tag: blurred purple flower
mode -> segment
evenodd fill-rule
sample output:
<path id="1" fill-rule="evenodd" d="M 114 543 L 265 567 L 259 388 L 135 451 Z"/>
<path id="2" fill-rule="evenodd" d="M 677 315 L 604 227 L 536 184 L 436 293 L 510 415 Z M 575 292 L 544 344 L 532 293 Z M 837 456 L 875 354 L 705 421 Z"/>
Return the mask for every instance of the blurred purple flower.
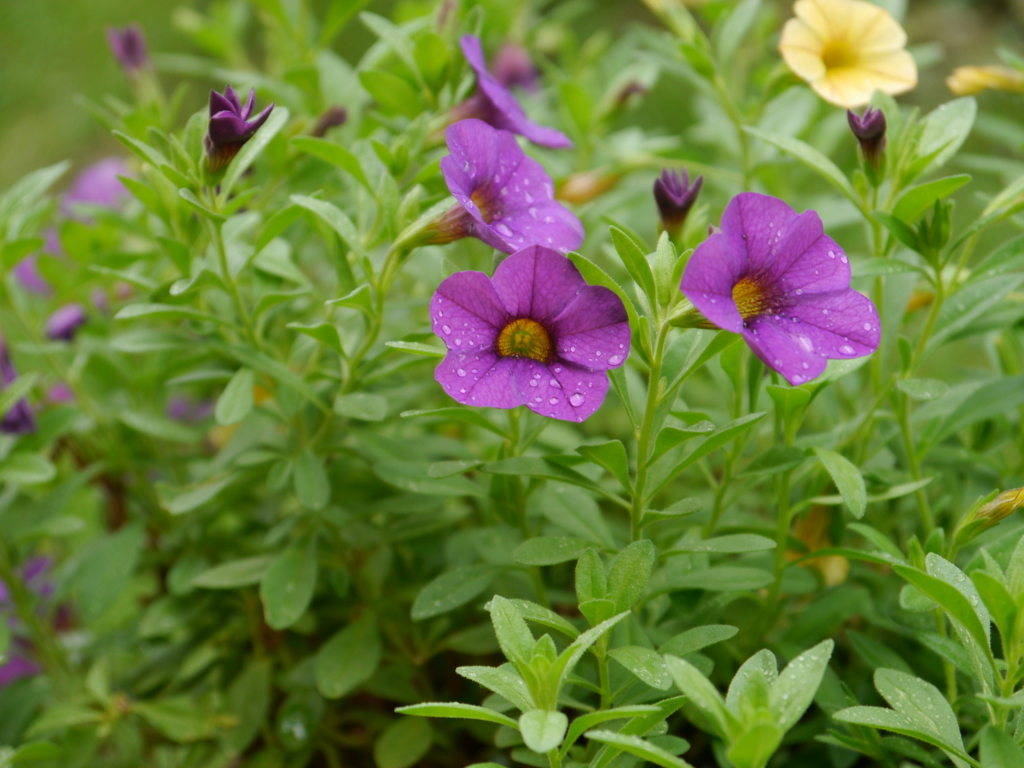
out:
<path id="1" fill-rule="evenodd" d="M 30 659 L 31 648 L 27 642 L 17 637 L 12 642 L 8 661 L 0 667 L 0 689 L 19 679 L 36 675 L 42 670 Z M 48 576 L 52 563 L 48 557 L 34 557 L 25 564 L 22 570 L 21 580 L 28 589 L 41 597 L 46 597 L 52 594 L 53 588 Z M 11 601 L 8 586 L 0 579 L 0 611 Z"/>
<path id="2" fill-rule="evenodd" d="M 130 194 L 119 177 L 131 176 L 128 166 L 122 158 L 114 156 L 105 158 L 84 168 L 76 177 L 71 187 L 65 194 L 62 200 L 61 209 L 66 216 L 74 216 L 75 206 L 79 204 L 115 209 L 119 207 Z"/>
<path id="3" fill-rule="evenodd" d="M 128 75 L 133 78 L 137 75 L 139 71 L 146 68 L 150 65 L 146 40 L 139 25 L 133 24 L 122 29 L 107 27 L 106 33 L 109 45 L 114 56 Z"/>
<path id="4" fill-rule="evenodd" d="M 555 200 L 553 183 L 540 164 L 525 154 L 511 133 L 493 128 L 480 120 L 470 119 L 450 125 L 445 132 L 450 153 L 439 162 L 448 187 L 458 203 L 435 224 L 433 243 L 445 243 L 468 236 L 476 237 L 495 248 L 510 253 L 534 245 L 541 245 L 564 253 L 579 247 L 584 237 L 583 226 L 571 212 Z"/>
<path id="5" fill-rule="evenodd" d="M 495 79 L 505 88 L 520 87 L 529 92 L 533 93 L 539 91 L 538 73 L 526 48 L 518 43 L 510 41 L 502 45 L 494 59 L 493 66 Z"/>
<path id="6" fill-rule="evenodd" d="M 748 192 L 735 196 L 726 207 L 719 232 L 710 236 L 693 254 L 682 277 L 681 290 L 705 318 L 722 329 L 740 334 L 759 358 L 795 386 L 813 379 L 824 371 L 827 359 L 847 359 L 871 354 L 878 346 L 881 331 L 877 309 L 868 298 L 850 288 L 851 272 L 845 252 L 823 232 L 821 220 L 813 210 L 798 214 L 782 201 L 774 197 Z"/>
<path id="7" fill-rule="evenodd" d="M 699 176 L 690 184 L 689 176 L 684 167 L 677 172 L 666 168 L 654 183 L 653 192 L 663 228 L 673 237 L 677 237 L 681 231 L 687 216 L 698 196 L 703 182 L 703 177 Z"/>
<path id="8" fill-rule="evenodd" d="M 430 309 L 433 331 L 443 340 L 449 351 L 435 372 L 435 378 L 449 395 L 462 404 L 508 409 L 523 405 L 549 418 L 582 422 L 601 406 L 608 388 L 607 370 L 622 365 L 629 353 L 630 330 L 624 305 L 615 293 L 604 287 L 587 285 L 573 262 L 548 248 L 533 246 L 510 255 L 497 268 L 492 279 L 477 271 L 458 272 L 443 281 L 433 296 Z"/>
<path id="9" fill-rule="evenodd" d="M 85 309 L 81 304 L 73 303 L 64 306 L 57 310 L 49 317 L 46 327 L 46 336 L 52 340 L 57 340 L 69 342 L 73 340 L 78 330 L 87 320 Z"/>
<path id="10" fill-rule="evenodd" d="M 20 398 L 3 417 L 0 421 L 0 432 L 8 434 L 25 434 L 35 432 L 37 427 L 34 413 L 26 398 Z M 17 372 L 11 360 L 5 340 L 0 336 L 0 385 L 0 389 L 5 389 L 17 379 Z"/>
<path id="11" fill-rule="evenodd" d="M 210 417 L 214 413 L 215 403 L 210 400 L 197 401 L 181 395 L 176 395 L 171 397 L 167 404 L 166 413 L 170 419 L 187 423 L 194 423 L 202 421 Z"/>
<path id="12" fill-rule="evenodd" d="M 58 404 L 64 404 L 74 402 L 75 398 L 73 390 L 64 382 L 57 382 L 50 387 L 47 394 L 47 398 L 50 402 Z"/>
<path id="13" fill-rule="evenodd" d="M 460 40 L 463 52 L 477 76 L 477 91 L 471 98 L 452 109 L 455 120 L 477 118 L 497 128 L 519 134 L 539 145 L 551 148 L 566 148 L 574 146 L 572 141 L 562 133 L 552 128 L 538 125 L 527 118 L 523 109 L 514 95 L 493 75 L 488 71 L 480 40 L 472 35 L 464 35 Z"/>
<path id="14" fill-rule="evenodd" d="M 39 272 L 37 262 L 38 254 L 32 254 L 19 261 L 12 270 L 14 277 L 29 291 L 42 295 L 49 295 L 52 291 L 50 284 Z"/>
<path id="15" fill-rule="evenodd" d="M 227 84 L 224 95 L 211 90 L 209 107 L 210 117 L 207 134 L 204 139 L 208 167 L 211 172 L 217 172 L 226 167 L 241 148 L 267 120 L 274 107 L 273 102 L 250 121 L 255 101 L 255 92 L 252 88 L 244 106 L 240 102 L 239 97 L 231 86 Z"/>

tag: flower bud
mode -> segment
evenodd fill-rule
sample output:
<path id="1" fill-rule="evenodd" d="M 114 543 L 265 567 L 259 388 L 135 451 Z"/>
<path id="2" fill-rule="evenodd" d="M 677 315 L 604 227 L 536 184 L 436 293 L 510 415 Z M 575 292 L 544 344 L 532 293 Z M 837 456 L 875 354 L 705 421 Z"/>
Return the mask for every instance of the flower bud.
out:
<path id="1" fill-rule="evenodd" d="M 88 319 L 83 305 L 77 303 L 73 303 L 60 308 L 51 315 L 46 324 L 46 336 L 52 340 L 69 342 L 73 340 L 78 330 Z"/>
<path id="2" fill-rule="evenodd" d="M 343 125 L 347 119 L 347 112 L 344 107 L 335 105 L 330 107 L 321 115 L 312 132 L 313 136 L 319 138 L 324 137 L 329 129 Z"/>
<path id="3" fill-rule="evenodd" d="M 538 72 L 531 59 L 528 51 L 520 44 L 513 42 L 507 42 L 500 48 L 493 62 L 493 75 L 505 88 L 520 87 L 529 92 L 534 93 L 539 90 L 538 79 Z"/>
<path id="4" fill-rule="evenodd" d="M 207 134 L 204 139 L 207 167 L 210 172 L 215 174 L 224 169 L 231 161 L 242 147 L 266 121 L 274 107 L 273 102 L 254 118 L 250 120 L 255 101 L 255 92 L 252 88 L 244 107 L 241 103 L 234 89 L 228 84 L 223 95 L 215 91 L 210 92 L 210 117 Z"/>
<path id="5" fill-rule="evenodd" d="M 0 420 L 0 432 L 8 434 L 23 434 L 36 432 L 37 427 L 34 412 L 26 399 L 21 397 Z M 0 336 L 0 385 L 5 389 L 19 377 L 10 358 L 8 349 L 4 340 Z"/>
<path id="6" fill-rule="evenodd" d="M 1001 65 L 992 65 L 988 66 L 966 66 L 955 69 L 946 79 L 947 87 L 957 96 L 973 95 L 987 89 L 1024 93 L 1024 73 L 1016 69 Z"/>
<path id="7" fill-rule="evenodd" d="M 870 107 L 860 116 L 848 109 L 848 122 L 852 132 L 859 143 L 865 163 L 874 173 L 874 179 L 870 173 L 869 178 L 873 185 L 877 186 L 880 180 L 878 176 L 882 168 L 883 154 L 886 144 L 886 121 L 883 111 Z"/>
<path id="8" fill-rule="evenodd" d="M 1002 492 L 991 501 L 979 507 L 974 513 L 973 518 L 977 520 L 984 520 L 988 528 L 1006 518 L 1022 507 L 1024 507 L 1024 488 L 1017 488 Z"/>
<path id="9" fill-rule="evenodd" d="M 703 182 L 703 176 L 698 176 L 691 185 L 686 169 L 682 168 L 677 172 L 666 168 L 654 183 L 653 192 L 658 208 L 662 227 L 672 238 L 678 238 L 681 232 L 687 216 L 698 196 Z"/>
<path id="10" fill-rule="evenodd" d="M 619 182 L 621 174 L 608 173 L 601 170 L 592 170 L 574 173 L 560 183 L 556 192 L 556 199 L 580 205 L 590 201 L 613 189 Z"/>
<path id="11" fill-rule="evenodd" d="M 121 29 L 111 27 L 105 30 L 110 48 L 118 62 L 130 78 L 135 78 L 141 70 L 150 68 L 146 39 L 137 23 Z"/>

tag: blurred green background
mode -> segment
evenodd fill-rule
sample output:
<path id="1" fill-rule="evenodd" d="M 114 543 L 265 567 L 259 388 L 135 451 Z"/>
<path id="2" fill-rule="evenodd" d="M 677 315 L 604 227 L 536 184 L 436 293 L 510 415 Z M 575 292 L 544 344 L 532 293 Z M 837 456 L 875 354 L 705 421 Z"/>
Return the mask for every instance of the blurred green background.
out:
<path id="1" fill-rule="evenodd" d="M 77 101 L 79 95 L 98 101 L 108 94 L 126 99 L 129 95 L 127 82 L 109 52 L 103 29 L 139 21 L 154 51 L 196 52 L 189 38 L 173 25 L 174 9 L 184 6 L 203 10 L 206 0 L 0 0 L 0 190 L 31 169 L 70 157 L 80 163 L 120 150 L 117 144 Z M 967 63 L 994 63 L 999 44 L 1024 54 L 1024 6 L 1003 2 L 970 3 L 959 0 L 921 0 L 910 4 L 906 25 L 912 44 L 939 43 L 936 62 L 922 71 L 920 87 L 905 99 L 928 107 L 950 98 L 942 80 L 954 66 Z M 601 21 L 621 22 L 630 18 L 652 20 L 640 0 L 603 0 Z M 357 21 L 337 39 L 337 48 L 350 61 L 355 61 L 370 40 Z M 981 97 L 988 107 L 1013 117 L 1021 105 L 1020 97 L 988 93 Z M 195 84 L 186 103 L 192 109 L 204 99 L 202 86 Z M 387 9 L 393 1 L 381 0 L 369 4 L 375 10 Z M 782 19 L 789 15 L 788 2 L 777 2 Z M 574 0 L 554 0 L 549 6 Z"/>

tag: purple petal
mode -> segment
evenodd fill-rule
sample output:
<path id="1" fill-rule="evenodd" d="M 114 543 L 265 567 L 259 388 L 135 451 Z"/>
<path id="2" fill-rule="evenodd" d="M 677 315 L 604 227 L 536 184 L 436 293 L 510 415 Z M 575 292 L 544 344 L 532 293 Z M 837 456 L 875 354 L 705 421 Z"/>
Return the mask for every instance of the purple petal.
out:
<path id="1" fill-rule="evenodd" d="M 251 135 L 253 134 L 265 123 L 275 106 L 275 102 L 272 102 L 259 113 L 256 117 L 249 120 L 249 126 L 251 130 Z"/>
<path id="2" fill-rule="evenodd" d="M 435 370 L 435 378 L 447 394 L 460 403 L 466 405 L 510 409 L 523 403 L 515 384 L 513 376 L 518 361 L 514 358 L 500 356 L 493 351 L 459 352 L 451 350 Z"/>
<path id="3" fill-rule="evenodd" d="M 576 297 L 586 284 L 578 269 L 567 257 L 547 248 L 532 245 L 509 256 L 496 268 L 492 281 L 494 289 L 511 318 L 530 318 L 546 325 L 552 322 Z"/>
<path id="4" fill-rule="evenodd" d="M 250 89 L 245 105 L 240 108 L 239 116 L 246 120 L 248 120 L 252 112 L 255 101 L 255 89 Z"/>
<path id="5" fill-rule="evenodd" d="M 7 663 L 0 666 L 0 689 L 21 678 L 33 676 L 39 674 L 40 670 L 36 664 L 29 660 L 20 656 L 12 655 Z"/>
<path id="6" fill-rule="evenodd" d="M 209 136 L 215 146 L 230 144 L 243 143 L 256 131 L 244 120 L 228 112 L 221 112 L 210 118 L 208 130 Z"/>
<path id="7" fill-rule="evenodd" d="M 28 290 L 35 293 L 45 295 L 49 295 L 52 289 L 48 282 L 38 270 L 37 261 L 37 254 L 33 254 L 25 257 L 13 269 L 13 273 L 16 279 Z"/>
<path id="8" fill-rule="evenodd" d="M 552 327 L 561 359 L 591 368 L 604 370 L 622 365 L 628 356 L 631 335 L 626 310 L 619 296 L 609 289 L 602 286 L 585 286 L 553 322 Z"/>
<path id="9" fill-rule="evenodd" d="M 84 204 L 100 206 L 111 209 L 117 208 L 129 194 L 120 177 L 130 175 L 129 169 L 123 159 L 116 157 L 109 157 L 88 166 L 79 173 L 72 186 L 65 194 L 62 201 L 62 212 L 66 215 L 72 215 L 74 204 Z"/>
<path id="10" fill-rule="evenodd" d="M 472 35 L 464 35 L 460 40 L 463 52 L 477 76 L 478 89 L 493 105 L 494 111 L 491 115 L 494 127 L 508 130 L 522 135 L 534 143 L 552 148 L 566 148 L 574 146 L 572 141 L 562 133 L 554 129 L 539 125 L 529 120 L 515 96 L 488 71 L 480 40 Z"/>
<path id="11" fill-rule="evenodd" d="M 749 319 L 743 334 L 745 340 L 766 365 L 780 373 L 793 385 L 804 383 L 817 376 L 825 369 L 827 359 L 849 359 L 870 354 L 876 350 L 880 339 L 880 324 L 876 308 L 868 298 L 851 289 L 831 293 L 810 295 L 782 309 L 781 314 L 757 316 Z"/>
<path id="12" fill-rule="evenodd" d="M 721 228 L 729 243 L 730 248 L 741 253 L 746 253 L 750 270 L 764 269 L 774 262 L 783 234 L 796 215 L 795 211 L 778 198 L 755 193 L 741 193 L 730 201 L 723 214 Z"/>
<path id="13" fill-rule="evenodd" d="M 724 231 L 712 235 L 695 250 L 685 268 L 680 287 L 687 298 L 706 318 L 719 327 L 737 333 L 743 329 L 743 321 L 732 295 L 733 287 L 746 273 L 749 267 L 745 250 L 734 246 Z"/>
<path id="14" fill-rule="evenodd" d="M 452 274 L 440 284 L 431 300 L 430 311 L 433 331 L 441 338 L 451 351 L 479 351 L 490 350 L 495 343 L 501 330 L 510 319 L 491 281 L 483 272 L 465 271 Z"/>
<path id="15" fill-rule="evenodd" d="M 824 234 L 820 219 L 814 211 L 805 211 L 793 221 L 780 244 L 778 261 L 769 270 L 776 292 L 802 294 L 821 293 L 847 289 L 850 285 L 851 271 L 848 258 L 836 242 Z"/>
<path id="16" fill-rule="evenodd" d="M 230 99 L 214 90 L 210 90 L 209 111 L 211 117 L 219 113 L 224 112 L 232 114 L 236 114 L 235 110 L 235 106 Z"/>
<path id="17" fill-rule="evenodd" d="M 575 422 L 582 422 L 596 411 L 603 402 L 608 389 L 607 374 L 603 371 L 597 371 L 560 360 L 547 365 L 527 358 L 518 359 L 515 371 L 515 382 L 524 403 L 531 410 L 546 417 Z"/>
<path id="18" fill-rule="evenodd" d="M 225 90 L 224 95 L 231 105 L 231 110 L 237 115 L 241 116 L 241 104 L 237 94 L 230 84 L 227 84 Z"/>

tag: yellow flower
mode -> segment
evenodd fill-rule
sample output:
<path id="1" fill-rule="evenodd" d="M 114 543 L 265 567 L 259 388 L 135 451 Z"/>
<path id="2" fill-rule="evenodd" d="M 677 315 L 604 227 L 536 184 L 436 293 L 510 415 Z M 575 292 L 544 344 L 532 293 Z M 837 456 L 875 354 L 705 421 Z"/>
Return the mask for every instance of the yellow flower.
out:
<path id="1" fill-rule="evenodd" d="M 946 84 L 953 93 L 959 96 L 976 94 L 986 89 L 990 89 L 1024 93 L 1024 73 L 1016 69 L 1000 65 L 991 65 L 987 66 L 965 66 L 955 69 L 946 80 Z"/>
<path id="2" fill-rule="evenodd" d="M 794 5 L 795 17 L 784 25 L 779 47 L 787 66 L 797 75 L 808 82 L 824 100 L 841 107 L 851 108 L 866 105 L 875 89 L 892 95 L 911 90 L 917 83 L 917 67 L 911 55 L 905 50 L 906 34 L 898 22 L 884 9 L 863 0 L 798 0 Z"/>

